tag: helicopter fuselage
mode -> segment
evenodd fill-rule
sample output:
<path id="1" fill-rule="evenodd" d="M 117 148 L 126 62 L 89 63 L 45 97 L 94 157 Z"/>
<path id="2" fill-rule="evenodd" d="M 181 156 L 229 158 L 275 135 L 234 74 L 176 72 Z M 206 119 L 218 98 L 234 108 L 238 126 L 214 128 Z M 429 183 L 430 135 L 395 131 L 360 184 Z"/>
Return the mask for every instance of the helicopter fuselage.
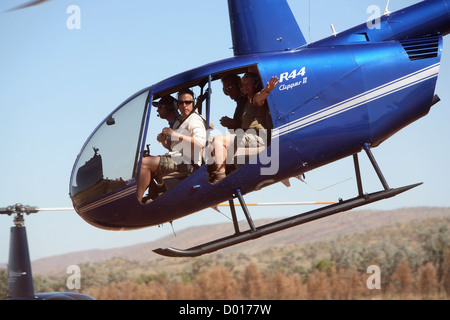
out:
<path id="1" fill-rule="evenodd" d="M 427 114 L 436 101 L 435 88 L 439 70 L 443 38 L 450 30 L 450 15 L 447 1 L 427 1 L 381 18 L 379 30 L 365 24 L 318 42 L 285 51 L 242 55 L 213 63 L 182 73 L 142 90 L 126 101 L 101 123 L 85 144 L 72 173 L 70 194 L 78 214 L 89 223 L 104 229 L 134 229 L 163 224 L 231 199 L 237 189 L 246 194 L 360 152 L 364 144 L 375 147 L 403 128 Z M 267 99 L 272 123 L 270 146 L 217 184 L 208 182 L 207 163 L 148 204 L 143 204 L 136 199 L 137 175 L 145 144 L 144 137 L 149 125 L 150 104 L 154 99 L 176 91 L 182 87 L 210 83 L 229 73 L 244 73 L 249 71 L 258 72 L 264 84 L 276 75 L 280 82 Z M 130 161 L 129 176 L 119 176 L 109 180 L 102 174 L 106 156 L 95 142 L 103 128 L 111 127 L 120 110 L 138 100 L 140 106 L 135 141 L 129 141 L 135 151 Z M 99 175 L 95 181 L 77 179 L 77 173 L 83 168 L 88 172 Z M 84 152 L 98 146 L 100 152 L 90 159 L 92 152 Z M 215 102 L 208 99 L 207 116 L 210 104 Z"/>

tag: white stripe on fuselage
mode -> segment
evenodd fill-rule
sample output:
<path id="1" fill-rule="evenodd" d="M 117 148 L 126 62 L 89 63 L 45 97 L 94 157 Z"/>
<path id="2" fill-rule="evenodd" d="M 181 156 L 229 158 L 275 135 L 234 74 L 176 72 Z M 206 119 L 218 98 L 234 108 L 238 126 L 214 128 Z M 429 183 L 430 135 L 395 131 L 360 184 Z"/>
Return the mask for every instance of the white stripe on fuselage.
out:
<path id="1" fill-rule="evenodd" d="M 273 137 L 278 137 L 294 131 L 299 130 L 315 123 L 364 105 L 370 102 L 381 98 L 388 95 L 407 88 L 422 82 L 438 76 L 440 64 L 436 64 L 420 70 L 368 91 L 313 113 L 283 125 L 274 129 Z"/>

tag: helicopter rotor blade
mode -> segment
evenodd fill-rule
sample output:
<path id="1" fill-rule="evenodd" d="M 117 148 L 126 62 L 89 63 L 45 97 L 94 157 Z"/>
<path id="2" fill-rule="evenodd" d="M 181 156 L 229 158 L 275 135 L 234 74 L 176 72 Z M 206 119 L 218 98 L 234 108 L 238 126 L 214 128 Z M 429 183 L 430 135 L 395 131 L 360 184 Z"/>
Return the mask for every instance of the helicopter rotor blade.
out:
<path id="1" fill-rule="evenodd" d="M 247 206 L 273 206 L 292 205 L 318 205 L 333 204 L 337 202 L 333 201 L 313 201 L 311 202 L 282 202 L 262 203 L 246 203 Z M 219 207 L 222 206 L 227 207 L 230 205 L 227 203 L 224 203 L 216 205 Z M 240 206 L 240 204 L 236 202 L 235 206 Z"/>
<path id="2" fill-rule="evenodd" d="M 321 188 L 317 188 L 306 182 L 306 180 L 300 176 L 296 176 L 295 178 L 296 178 L 307 185 L 310 188 L 315 191 L 322 191 L 330 188 L 343 183 L 352 179 L 351 177 L 341 181 L 335 183 L 325 187 Z"/>
<path id="3" fill-rule="evenodd" d="M 54 208 L 37 208 L 38 211 L 74 211 L 74 208 L 72 207 L 59 207 Z"/>
<path id="4" fill-rule="evenodd" d="M 283 202 L 261 203 L 246 203 L 247 206 L 284 206 L 289 205 L 287 206 L 302 205 L 321 205 L 334 204 L 337 202 L 333 201 L 315 201 L 313 202 Z M 213 209 L 224 216 L 228 219 L 232 221 L 232 219 L 228 216 L 222 212 L 220 211 L 219 207 L 228 207 L 231 205 L 228 203 L 223 203 L 210 207 Z M 235 203 L 234 206 L 241 206 L 241 204 L 239 203 Z"/>
<path id="5" fill-rule="evenodd" d="M 26 214 L 28 215 L 32 213 L 35 213 L 43 211 L 72 211 L 75 209 L 71 207 L 66 207 L 44 208 L 40 208 L 35 206 L 25 205 L 24 205 L 17 203 L 17 204 L 5 207 L 0 207 L 0 214 L 5 214 L 9 215 L 16 214 Z"/>
<path id="6" fill-rule="evenodd" d="M 50 1 L 48 0 L 33 0 L 24 4 L 11 9 L 7 10 L 8 12 L 13 11 L 19 10 L 34 6 L 39 5 L 45 2 Z"/>

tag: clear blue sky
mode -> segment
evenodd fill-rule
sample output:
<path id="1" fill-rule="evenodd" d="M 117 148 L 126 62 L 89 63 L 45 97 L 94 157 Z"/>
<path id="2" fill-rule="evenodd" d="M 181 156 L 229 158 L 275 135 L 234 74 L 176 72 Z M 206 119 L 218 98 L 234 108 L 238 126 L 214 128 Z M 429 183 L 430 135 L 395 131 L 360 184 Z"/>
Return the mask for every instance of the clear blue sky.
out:
<path id="1" fill-rule="evenodd" d="M 226 0 L 171 0 L 159 1 L 137 0 L 129 1 L 107 0 L 55 0 L 21 11 L 5 12 L 21 3 L 17 0 L 0 1 L 0 149 L 0 207 L 20 203 L 42 207 L 71 207 L 68 191 L 70 173 L 77 154 L 90 133 L 117 105 L 139 90 L 183 71 L 233 55 Z M 398 197 L 368 206 L 372 209 L 389 209 L 413 206 L 450 206 L 448 165 L 450 161 L 448 142 L 450 135 L 450 47 L 446 38 L 437 91 L 442 100 L 426 117 L 411 125 L 373 151 L 390 185 L 395 187 L 423 181 L 424 185 Z M 170 225 L 128 232 L 105 231 L 91 227 L 73 211 L 35 214 L 27 217 L 26 222 L 32 260 L 73 251 L 112 248 L 153 240 L 172 233 Z M 333 23 L 337 32 L 366 21 L 370 14 L 365 11 L 371 5 L 378 5 L 384 11 L 386 0 L 324 0 L 318 1 L 288 0 L 307 40 L 316 41 L 331 34 L 330 24 Z M 329 189 L 319 192 L 298 181 L 293 180 L 291 189 L 279 184 L 248 196 L 248 202 L 336 200 L 353 196 L 356 191 L 352 159 L 346 159 L 309 173 L 306 180 L 317 189 L 348 179 L 352 179 Z M 194 225 L 227 222 L 227 218 L 209 209 L 174 222 L 175 231 Z M 290 215 L 309 209 L 304 207 L 252 208 L 254 219 Z M 8 261 L 9 231 L 13 217 L 0 216 L 0 264 Z M 364 154 L 360 154 L 364 183 L 368 191 L 377 190 L 380 186 Z M 71 16 L 65 11 L 74 3 L 81 9 L 81 29 L 68 30 L 66 20 Z M 394 11 L 418 1 L 411 0 L 391 0 L 390 10 Z M 223 100 L 223 113 L 232 116 L 234 105 L 227 100 Z"/>

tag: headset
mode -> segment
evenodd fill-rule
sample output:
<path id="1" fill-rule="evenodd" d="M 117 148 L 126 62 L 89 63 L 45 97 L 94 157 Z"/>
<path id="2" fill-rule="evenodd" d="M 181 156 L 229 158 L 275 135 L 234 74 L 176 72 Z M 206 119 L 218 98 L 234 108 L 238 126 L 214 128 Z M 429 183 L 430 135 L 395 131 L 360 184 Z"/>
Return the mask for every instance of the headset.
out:
<path id="1" fill-rule="evenodd" d="M 264 87 L 261 81 L 261 78 L 256 73 L 252 72 L 249 72 L 245 74 L 244 77 L 249 77 L 253 78 L 254 82 L 254 86 L 255 92 L 257 92 L 261 91 Z"/>

